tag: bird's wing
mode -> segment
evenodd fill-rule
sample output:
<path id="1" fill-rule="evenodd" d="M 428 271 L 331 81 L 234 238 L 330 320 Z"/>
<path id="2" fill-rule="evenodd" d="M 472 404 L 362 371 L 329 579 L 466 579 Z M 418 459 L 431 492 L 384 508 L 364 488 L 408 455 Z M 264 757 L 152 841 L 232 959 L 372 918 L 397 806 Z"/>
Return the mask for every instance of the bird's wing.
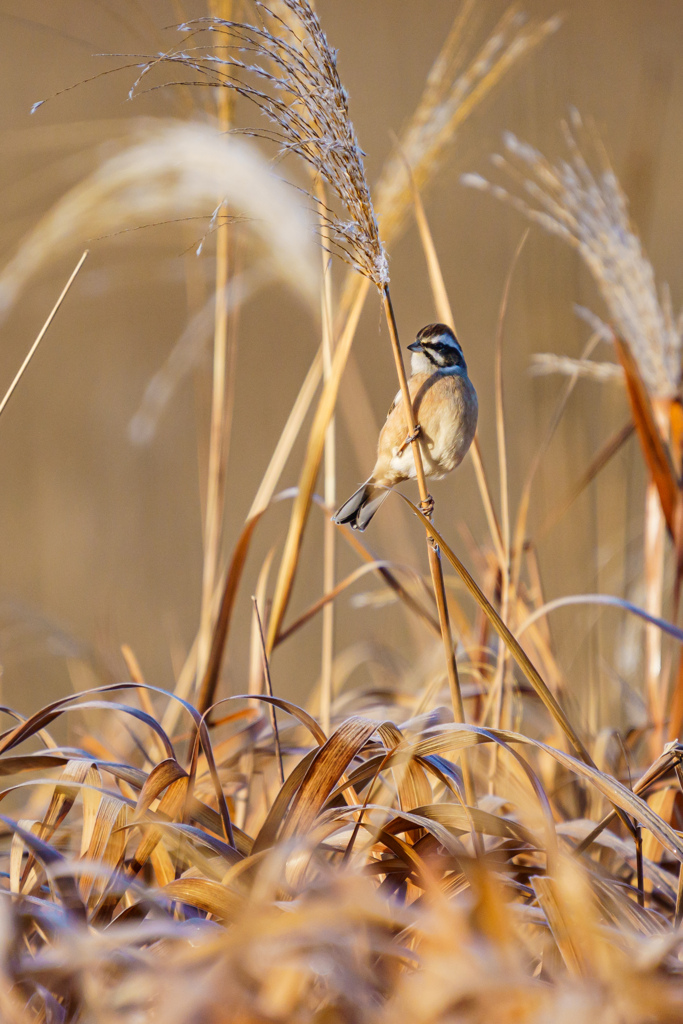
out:
<path id="1" fill-rule="evenodd" d="M 378 456 L 390 458 L 393 452 L 404 442 L 409 430 L 402 399 L 402 394 L 399 390 L 390 409 L 385 423 L 381 431 L 378 444 Z M 415 403 L 416 397 L 421 391 L 435 375 L 423 374 L 418 374 L 411 377 L 408 382 L 412 401 Z"/>
<path id="2" fill-rule="evenodd" d="M 387 414 L 387 420 L 401 400 L 402 396 L 401 390 L 399 389 L 395 396 Z"/>

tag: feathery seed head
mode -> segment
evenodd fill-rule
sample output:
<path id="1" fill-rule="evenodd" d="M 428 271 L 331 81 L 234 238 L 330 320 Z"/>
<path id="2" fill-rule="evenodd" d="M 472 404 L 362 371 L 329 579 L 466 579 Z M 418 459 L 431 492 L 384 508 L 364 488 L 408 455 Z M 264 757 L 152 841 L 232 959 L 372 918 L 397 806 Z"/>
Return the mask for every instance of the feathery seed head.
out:
<path id="1" fill-rule="evenodd" d="M 516 194 L 477 175 L 462 175 L 463 184 L 490 192 L 577 249 L 599 288 L 616 331 L 629 344 L 648 390 L 656 397 L 670 397 L 678 393 L 681 383 L 681 357 L 683 345 L 683 315 L 675 319 L 668 287 L 663 286 L 658 294 L 653 270 L 629 217 L 628 202 L 594 128 L 586 129 L 577 111 L 571 110 L 569 124 L 562 124 L 570 159 L 553 165 L 537 150 L 507 131 L 503 138 L 507 156 L 495 155 L 492 162 L 513 180 L 523 195 Z M 585 153 L 591 153 L 599 167 L 594 172 Z M 587 134 L 583 147 L 579 141 L 582 134 Z"/>
<path id="2" fill-rule="evenodd" d="M 376 204 L 383 235 L 388 238 L 398 233 L 412 204 L 411 182 L 406 174 L 407 167 L 418 191 L 422 191 L 438 169 L 448 146 L 461 125 L 508 71 L 560 26 L 561 18 L 555 17 L 539 23 L 512 7 L 505 13 L 493 31 L 476 50 L 473 46 L 480 10 L 475 0 L 465 0 L 431 70 L 420 102 L 401 134 L 396 150 L 385 166 L 376 190 Z"/>
<path id="3" fill-rule="evenodd" d="M 322 216 L 328 223 L 335 252 L 380 287 L 389 281 L 388 265 L 366 179 L 362 152 L 349 116 L 348 99 L 337 70 L 336 57 L 308 0 L 254 0 L 254 7 L 262 20 L 260 25 L 208 17 L 181 26 L 190 36 L 184 40 L 183 50 L 171 51 L 144 66 L 140 77 L 159 62 L 178 63 L 200 75 L 201 83 L 211 87 L 228 88 L 254 102 L 271 125 L 247 132 L 276 142 L 282 156 L 292 151 L 309 164 L 326 183 L 349 215 L 345 218 L 319 204 Z M 201 43 L 203 33 L 212 33 L 210 45 Z M 224 37 L 226 43 L 216 46 L 216 35 Z"/>

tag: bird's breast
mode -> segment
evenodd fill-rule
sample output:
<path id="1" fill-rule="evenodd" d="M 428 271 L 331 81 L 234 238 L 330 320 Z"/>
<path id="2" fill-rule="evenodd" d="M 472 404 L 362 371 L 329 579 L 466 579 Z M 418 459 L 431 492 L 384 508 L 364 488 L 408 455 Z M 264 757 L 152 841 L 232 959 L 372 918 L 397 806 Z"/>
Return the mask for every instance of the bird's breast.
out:
<path id="1" fill-rule="evenodd" d="M 438 380 L 425 395 L 417 413 L 423 432 L 427 476 L 443 476 L 458 466 L 469 449 L 476 431 L 478 415 L 478 403 L 475 389 L 467 376 L 447 375 Z"/>
<path id="2" fill-rule="evenodd" d="M 420 441 L 425 473 L 429 477 L 442 477 L 460 464 L 470 446 L 476 430 L 478 411 L 476 392 L 467 375 L 442 373 L 413 375 L 408 382 L 416 416 L 422 429 Z M 408 432 L 408 426 L 400 398 L 389 415 L 380 436 L 374 478 L 390 485 L 415 476 L 414 460 L 410 445 L 400 451 Z"/>

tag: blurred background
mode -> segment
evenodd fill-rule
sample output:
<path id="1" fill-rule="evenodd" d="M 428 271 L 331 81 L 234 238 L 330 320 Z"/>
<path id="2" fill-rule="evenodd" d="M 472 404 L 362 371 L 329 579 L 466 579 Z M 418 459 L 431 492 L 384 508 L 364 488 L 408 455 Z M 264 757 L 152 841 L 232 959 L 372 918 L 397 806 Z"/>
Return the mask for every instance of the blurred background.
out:
<path id="1" fill-rule="evenodd" d="M 170 689 L 196 632 L 201 594 L 202 510 L 210 385 L 209 338 L 205 365 L 178 389 L 147 446 L 133 445 L 128 430 L 145 390 L 187 324 L 192 281 L 212 279 L 211 245 L 196 258 L 199 227 L 155 227 L 91 242 L 91 256 L 0 423 L 0 641 L 2 702 L 29 711 L 49 699 L 104 679 L 127 677 L 119 645 L 132 646 L 150 683 Z M 659 280 L 671 283 L 675 310 L 681 305 L 683 46 L 683 7 L 678 0 L 527 1 L 521 7 L 536 18 L 564 13 L 564 25 L 515 69 L 463 127 L 425 202 L 461 339 L 480 400 L 480 437 L 485 463 L 498 501 L 494 403 L 494 339 L 505 278 L 526 224 L 518 213 L 459 184 L 463 171 L 489 172 L 489 157 L 508 128 L 555 160 L 565 155 L 559 123 L 572 104 L 595 121 L 630 201 L 632 215 Z M 25 0 L 21 5 L 0 1 L 2 42 L 0 184 L 3 190 L 2 259 L 7 262 L 22 237 L 64 192 L 98 165 L 136 116 L 183 116 L 183 90 L 157 90 L 127 101 L 135 69 L 101 74 L 176 43 L 175 23 L 207 13 L 203 3 Z M 415 107 L 429 69 L 458 10 L 453 0 L 398 4 L 393 0 L 319 0 L 318 11 L 339 63 L 371 182 L 376 178 L 396 133 Z M 531 355 L 540 351 L 579 356 L 589 333 L 572 309 L 579 302 L 604 315 L 603 305 L 576 255 L 556 239 L 533 227 L 514 275 L 504 337 L 504 377 L 511 501 L 514 510 L 530 462 L 545 433 L 564 380 L 530 375 Z M 234 418 L 227 470 L 226 553 L 233 545 L 319 341 L 319 327 L 295 300 L 278 287 L 240 311 Z M 564 518 L 539 537 L 539 559 L 547 598 L 592 590 L 638 599 L 642 566 L 643 469 L 632 439 Z M 629 413 L 621 385 L 581 381 L 535 481 L 530 525 L 532 535 Z M 369 297 L 353 351 L 367 394 L 347 382 L 343 406 L 356 428 L 351 434 L 340 411 L 338 441 L 340 500 L 354 489 L 372 467 L 377 429 L 396 391 L 395 372 L 376 297 Z M 558 611 L 553 620 L 560 661 L 578 695 L 606 650 L 617 672 L 630 673 L 638 663 L 642 631 L 618 632 L 614 611 Z M 351 681 L 381 680 L 382 663 L 413 664 L 419 646 L 394 605 L 357 609 L 345 594 L 338 603 L 337 649 L 367 642 Z M 76 250 L 38 274 L 1 327 L 0 391 L 8 385 L 81 252 Z M 412 224 L 390 253 L 393 296 L 404 346 L 435 315 L 419 241 Z M 433 486 L 439 525 L 471 568 L 476 544 L 486 543 L 485 521 L 469 458 L 454 476 Z M 270 511 L 258 533 L 244 578 L 221 694 L 245 690 L 250 602 L 262 558 L 285 537 L 289 505 Z M 303 700 L 320 672 L 320 629 L 313 624 L 275 653 L 273 684 L 282 696 Z M 421 531 L 396 499 L 390 500 L 365 537 L 373 552 L 427 568 Z M 293 616 L 321 594 L 321 515 L 313 512 L 291 609 Z M 508 6 L 501 0 L 481 2 L 482 39 Z M 280 483 L 295 484 L 304 446 L 299 440 Z M 340 551 L 340 576 L 358 563 Z M 32 114 L 31 105 L 68 88 Z"/>

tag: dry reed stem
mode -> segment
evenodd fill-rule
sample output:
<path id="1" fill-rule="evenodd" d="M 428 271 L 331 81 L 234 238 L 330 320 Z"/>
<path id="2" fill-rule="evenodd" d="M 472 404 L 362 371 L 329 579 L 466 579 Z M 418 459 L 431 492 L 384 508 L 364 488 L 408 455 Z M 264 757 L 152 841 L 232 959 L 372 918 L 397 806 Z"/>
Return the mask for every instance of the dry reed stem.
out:
<path id="1" fill-rule="evenodd" d="M 514 273 L 528 236 L 528 229 L 522 236 L 511 261 L 503 290 L 497 324 L 495 343 L 495 382 L 496 428 L 499 468 L 502 538 L 504 560 L 501 570 L 500 614 L 504 622 L 508 622 L 511 608 L 515 608 L 517 603 L 517 587 L 513 588 L 512 573 L 511 529 L 505 424 L 503 372 L 503 332 Z M 499 643 L 496 661 L 496 672 L 489 699 L 493 712 L 493 727 L 499 729 L 503 726 L 506 697 L 509 705 L 513 696 L 508 690 L 508 647 Z M 498 766 L 499 751 L 496 745 L 492 751 L 489 775 L 489 791 L 493 792 L 493 784 Z"/>
<path id="2" fill-rule="evenodd" d="M 442 321 L 451 325 L 455 331 L 454 319 L 432 235 L 418 190 L 411 175 L 413 186 L 413 198 L 419 231 L 427 263 L 429 276 L 436 308 Z M 473 450 L 477 481 L 489 524 L 492 541 L 497 550 L 502 574 L 506 580 L 509 572 L 509 536 L 507 550 L 495 513 L 477 439 L 475 439 Z M 452 695 L 454 688 L 449 670 L 449 679 Z M 439 573 L 443 582 L 443 574 L 439 564 Z M 497 748 L 494 748 L 494 757 L 497 757 Z M 501 664 L 501 672 L 504 666 L 504 660 Z M 461 720 L 464 721 L 464 708 Z M 475 801 L 469 799 L 470 805 Z"/>
<path id="3" fill-rule="evenodd" d="M 277 443 L 248 513 L 248 519 L 265 510 L 275 493 L 278 482 L 293 448 L 317 389 L 322 373 L 322 351 L 319 347 L 316 353 L 290 411 L 285 425 L 280 433 Z"/>
<path id="4" fill-rule="evenodd" d="M 334 603 L 330 602 L 323 608 L 322 623 L 320 698 L 320 715 L 323 732 L 330 733 L 333 698 L 333 673 L 335 610 Z M 323 244 L 322 261 L 321 314 L 323 369 L 323 380 L 328 381 L 331 372 L 334 343 L 333 330 L 332 277 L 327 254 L 329 235 L 325 222 L 321 220 L 320 228 Z M 334 509 L 337 503 L 336 484 L 336 422 L 333 414 L 326 431 L 324 450 L 324 500 L 328 507 Z M 337 532 L 331 519 L 327 519 L 324 526 L 323 555 L 323 594 L 329 593 L 334 587 L 336 567 L 336 540 Z M 321 207 L 325 205 L 325 189 L 319 179 L 315 184 L 316 196 Z"/>
<path id="5" fill-rule="evenodd" d="M 230 277 L 229 256 L 229 224 L 226 210 L 219 212 L 216 233 L 215 297 L 211 411 L 209 441 L 202 588 L 196 678 L 197 690 L 206 668 L 210 651 L 213 626 L 214 590 L 219 567 L 224 508 L 226 464 L 225 442 L 227 426 L 228 405 L 226 399 L 227 350 L 228 342 L 228 311 L 226 295 Z M 219 128 L 224 135 L 229 131 L 232 119 L 233 96 L 226 91 L 220 90 L 216 95 Z M 232 0 L 211 0 L 210 8 L 215 17 L 231 18 L 233 9 Z M 219 205 L 222 197 L 216 196 Z"/>
<path id="6" fill-rule="evenodd" d="M 0 415 L 2 415 L 36 351 L 48 330 L 88 255 L 88 249 L 82 255 L 62 291 L 48 317 L 29 350 L 20 367 L 0 403 Z"/>
<path id="7" fill-rule="evenodd" d="M 204 555 L 198 652 L 197 661 L 197 681 L 201 678 L 207 663 L 213 626 L 212 615 L 213 598 L 220 554 L 224 504 L 226 466 L 225 462 L 224 443 L 226 428 L 226 384 L 228 319 L 225 295 L 229 277 L 228 254 L 229 235 L 227 221 L 221 218 L 216 231 L 216 264 L 215 327 L 213 352 L 211 415 L 210 426 L 206 507 L 204 534 Z"/>

